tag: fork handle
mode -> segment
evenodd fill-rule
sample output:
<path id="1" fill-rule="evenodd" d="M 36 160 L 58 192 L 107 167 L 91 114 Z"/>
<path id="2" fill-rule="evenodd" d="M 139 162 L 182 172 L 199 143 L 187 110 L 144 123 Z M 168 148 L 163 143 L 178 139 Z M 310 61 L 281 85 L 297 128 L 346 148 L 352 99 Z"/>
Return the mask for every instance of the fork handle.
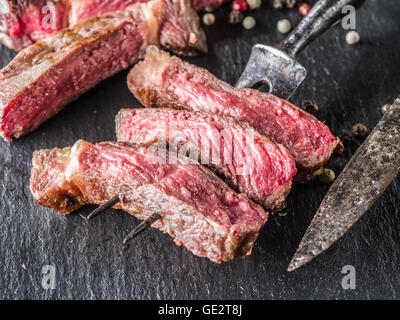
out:
<path id="1" fill-rule="evenodd" d="M 347 5 L 359 5 L 365 0 L 319 0 L 312 8 L 306 17 L 304 17 L 294 30 L 279 44 L 275 47 L 284 51 L 294 58 L 301 50 L 329 28 L 333 24 L 343 16 L 342 12 L 342 8 Z"/>

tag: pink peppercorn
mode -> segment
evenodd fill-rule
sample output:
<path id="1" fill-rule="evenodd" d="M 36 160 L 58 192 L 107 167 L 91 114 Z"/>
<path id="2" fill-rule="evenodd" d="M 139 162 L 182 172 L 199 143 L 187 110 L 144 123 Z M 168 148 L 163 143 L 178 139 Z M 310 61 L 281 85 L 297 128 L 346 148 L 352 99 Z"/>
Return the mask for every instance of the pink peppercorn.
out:
<path id="1" fill-rule="evenodd" d="M 231 5 L 232 10 L 237 11 L 244 13 L 247 9 L 247 4 L 245 0 L 234 0 Z"/>
<path id="2" fill-rule="evenodd" d="M 298 12 L 303 16 L 307 16 L 309 12 L 311 9 L 310 5 L 304 2 L 299 2 L 298 5 Z"/>

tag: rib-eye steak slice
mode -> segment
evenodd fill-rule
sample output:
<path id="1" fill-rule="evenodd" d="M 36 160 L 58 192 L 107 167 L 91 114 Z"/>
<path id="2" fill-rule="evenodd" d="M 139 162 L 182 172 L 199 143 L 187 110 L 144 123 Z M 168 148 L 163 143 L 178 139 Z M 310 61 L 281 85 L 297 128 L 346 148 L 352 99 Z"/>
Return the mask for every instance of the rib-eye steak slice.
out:
<path id="1" fill-rule="evenodd" d="M 48 35 L 65 27 L 68 25 L 68 10 L 67 1 L 61 0 L 0 0 L 0 41 L 11 49 L 20 50 L 30 45 L 35 42 L 43 39 Z"/>
<path id="2" fill-rule="evenodd" d="M 215 115 L 163 108 L 164 109 L 122 109 L 116 117 L 116 131 L 118 140 L 157 147 L 166 148 L 179 154 L 187 155 L 212 169 L 226 180 L 231 187 L 240 192 L 247 194 L 251 199 L 269 209 L 279 208 L 290 190 L 291 180 L 296 173 L 295 163 L 287 150 L 281 145 L 276 145 L 248 125 L 242 124 L 233 119 Z"/>
<path id="3" fill-rule="evenodd" d="M 148 2 L 148 0 L 69 0 L 70 8 L 68 20 L 69 25 L 71 26 L 82 20 L 103 15 L 103 14 L 113 12 L 119 10 L 123 10 L 129 5 L 133 4 L 137 2 Z M 192 7 L 198 11 L 205 10 L 210 11 L 220 6 L 229 0 L 191 0 Z"/>
<path id="4" fill-rule="evenodd" d="M 67 27 L 72 27 L 77 23 L 84 20 L 120 10 L 124 10 L 126 7 L 138 2 L 148 2 L 148 0 L 23 0 L 0 0 L 0 41 L 11 49 L 18 51 L 38 41 L 42 40 L 48 35 Z M 209 11 L 218 7 L 228 0 L 192 0 L 192 6 L 199 11 L 204 9 Z"/>
<path id="5" fill-rule="evenodd" d="M 69 0 L 70 8 L 68 18 L 68 23 L 70 27 L 81 21 L 86 19 L 100 16 L 114 11 L 123 10 L 128 6 L 138 2 L 148 2 L 148 0 Z"/>
<path id="6" fill-rule="evenodd" d="M 170 107 L 225 115 L 249 124 L 262 134 L 274 141 L 283 145 L 290 151 L 299 169 L 308 172 L 318 169 L 327 161 L 338 144 L 339 140 L 332 135 L 328 127 L 314 117 L 287 101 L 272 95 L 252 89 L 237 89 L 218 79 L 206 70 L 183 61 L 177 57 L 172 57 L 167 53 L 152 47 L 148 50 L 144 60 L 136 65 L 128 75 L 128 85 L 131 91 L 140 102 L 148 107 Z"/>
<path id="7" fill-rule="evenodd" d="M 21 51 L 0 73 L 0 134 L 7 140 L 20 137 L 32 131 L 45 121 L 57 113 L 67 104 L 103 80 L 130 66 L 143 56 L 147 46 L 151 44 L 159 44 L 178 53 L 191 55 L 199 51 L 207 51 L 204 34 L 199 25 L 199 19 L 186 0 L 154 0 L 147 3 L 137 3 L 124 10 L 98 18 L 90 19 L 78 24 L 72 29 L 65 29 Z"/>
<path id="8" fill-rule="evenodd" d="M 30 185 L 33 196 L 38 203 L 64 213 L 70 213 L 85 204 L 101 204 L 118 194 L 121 200 L 115 207 L 126 211 L 143 220 L 156 212 L 163 217 L 152 226 L 172 236 L 178 245 L 182 244 L 198 256 L 206 257 L 215 262 L 227 261 L 249 255 L 260 229 L 267 220 L 267 213 L 258 205 L 249 200 L 246 195 L 236 193 L 209 170 L 200 165 L 191 163 L 189 159 L 177 158 L 165 151 L 158 150 L 155 152 L 145 147 L 127 143 L 113 142 L 106 142 L 94 145 L 81 140 L 72 147 L 62 149 L 44 150 L 36 151 L 33 156 L 33 165 Z"/>

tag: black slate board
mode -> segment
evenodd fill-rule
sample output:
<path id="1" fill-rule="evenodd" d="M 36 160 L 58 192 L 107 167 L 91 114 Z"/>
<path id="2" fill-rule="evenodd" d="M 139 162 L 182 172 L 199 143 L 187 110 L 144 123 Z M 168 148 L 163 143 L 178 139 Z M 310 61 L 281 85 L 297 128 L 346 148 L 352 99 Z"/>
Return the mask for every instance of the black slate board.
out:
<path id="1" fill-rule="evenodd" d="M 31 154 L 36 149 L 70 145 L 80 138 L 94 142 L 114 139 L 114 116 L 121 107 L 140 107 L 139 103 L 131 96 L 125 84 L 127 72 L 123 72 L 93 89 L 30 135 L 12 143 L 0 141 L 0 298 L 5 299 L 275 299 L 333 299 L 400 298 L 400 179 L 396 179 L 386 192 L 369 211 L 349 232 L 324 254 L 296 272 L 286 272 L 289 261 L 321 200 L 328 187 L 316 181 L 294 187 L 288 199 L 288 215 L 272 217 L 262 231 L 251 256 L 245 259 L 219 265 L 193 255 L 184 248 L 175 246 L 169 237 L 153 229 L 136 239 L 130 250 L 122 252 L 122 239 L 138 221 L 127 214 L 110 211 L 88 223 L 79 215 L 85 215 L 94 207 L 87 207 L 70 216 L 64 216 L 35 204 L 31 196 L 28 184 Z M 303 99 L 315 99 L 321 108 L 316 117 L 325 122 L 336 135 L 358 122 L 363 122 L 371 129 L 381 118 L 379 107 L 384 103 L 391 103 L 400 93 L 400 7 L 397 0 L 369 0 L 357 13 L 357 28 L 363 41 L 358 45 L 350 48 L 344 41 L 345 32 L 338 24 L 300 54 L 299 59 L 309 70 L 309 76 L 292 100 L 299 105 Z M 263 8 L 251 13 L 257 20 L 257 27 L 249 31 L 227 23 L 229 6 L 216 10 L 217 23 L 213 26 L 206 28 L 210 50 L 208 55 L 190 59 L 195 64 L 206 67 L 219 77 L 233 84 L 243 70 L 252 46 L 257 43 L 275 44 L 283 38 L 274 28 L 278 19 L 289 17 L 293 24 L 302 18 L 295 10 L 273 11 L 269 1 L 264 0 Z M 344 265 L 353 265 L 356 269 L 356 290 L 344 290 L 341 285 L 342 277 L 341 270 Z M 56 269 L 56 289 L 44 290 L 41 285 L 43 265 L 53 265 Z M 339 173 L 361 141 L 357 141 L 341 156 L 334 156 L 327 165 Z M 1 66 L 6 65 L 15 54 L 1 46 Z"/>

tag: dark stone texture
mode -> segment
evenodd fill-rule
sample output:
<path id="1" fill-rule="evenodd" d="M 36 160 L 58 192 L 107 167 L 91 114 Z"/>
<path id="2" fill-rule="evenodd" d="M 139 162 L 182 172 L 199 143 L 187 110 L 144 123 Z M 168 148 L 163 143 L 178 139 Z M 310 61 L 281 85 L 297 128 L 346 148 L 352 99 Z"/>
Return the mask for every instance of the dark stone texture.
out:
<path id="1" fill-rule="evenodd" d="M 170 238 L 155 230 L 150 230 L 136 239 L 129 250 L 122 252 L 122 240 L 139 220 L 121 212 L 117 214 L 111 210 L 89 222 L 81 218 L 94 207 L 87 207 L 69 216 L 64 216 L 35 204 L 31 196 L 28 183 L 32 151 L 36 149 L 70 145 L 80 138 L 94 142 L 114 139 L 114 116 L 121 107 L 140 107 L 139 103 L 131 96 L 125 83 L 127 72 L 123 72 L 93 89 L 33 133 L 13 143 L 0 142 L 0 298 L 7 299 L 212 299 L 331 299 L 400 298 L 400 178 L 396 179 L 374 206 L 335 244 L 324 254 L 293 273 L 286 272 L 287 266 L 328 187 L 316 179 L 304 185 L 295 185 L 288 199 L 288 216 L 273 216 L 263 229 L 251 256 L 245 259 L 219 265 L 193 255 L 184 248 L 175 246 Z M 397 0 L 370 0 L 358 11 L 357 28 L 362 41 L 354 47 L 345 43 L 345 31 L 338 24 L 318 39 L 299 55 L 299 60 L 310 71 L 307 79 L 292 100 L 299 105 L 306 99 L 315 100 L 319 106 L 318 118 L 326 123 L 336 135 L 360 122 L 372 129 L 381 117 L 380 108 L 382 104 L 391 103 L 400 95 L 400 18 L 400 7 Z M 216 12 L 216 24 L 206 28 L 210 50 L 208 55 L 189 60 L 194 63 L 205 67 L 224 80 L 234 84 L 244 67 L 252 46 L 257 43 L 276 44 L 284 37 L 275 30 L 277 20 L 288 16 L 294 25 L 301 17 L 296 10 L 274 10 L 268 0 L 261 9 L 249 13 L 257 18 L 257 28 L 248 31 L 228 23 L 229 5 Z M 338 174 L 362 141 L 356 137 L 341 156 L 334 156 L 327 165 Z M 357 272 L 357 286 L 355 290 L 343 290 L 341 268 L 346 265 L 354 265 Z M 41 287 L 42 267 L 48 264 L 56 266 L 56 289 L 46 291 Z M 14 56 L 12 52 L 0 46 L 2 67 Z"/>

